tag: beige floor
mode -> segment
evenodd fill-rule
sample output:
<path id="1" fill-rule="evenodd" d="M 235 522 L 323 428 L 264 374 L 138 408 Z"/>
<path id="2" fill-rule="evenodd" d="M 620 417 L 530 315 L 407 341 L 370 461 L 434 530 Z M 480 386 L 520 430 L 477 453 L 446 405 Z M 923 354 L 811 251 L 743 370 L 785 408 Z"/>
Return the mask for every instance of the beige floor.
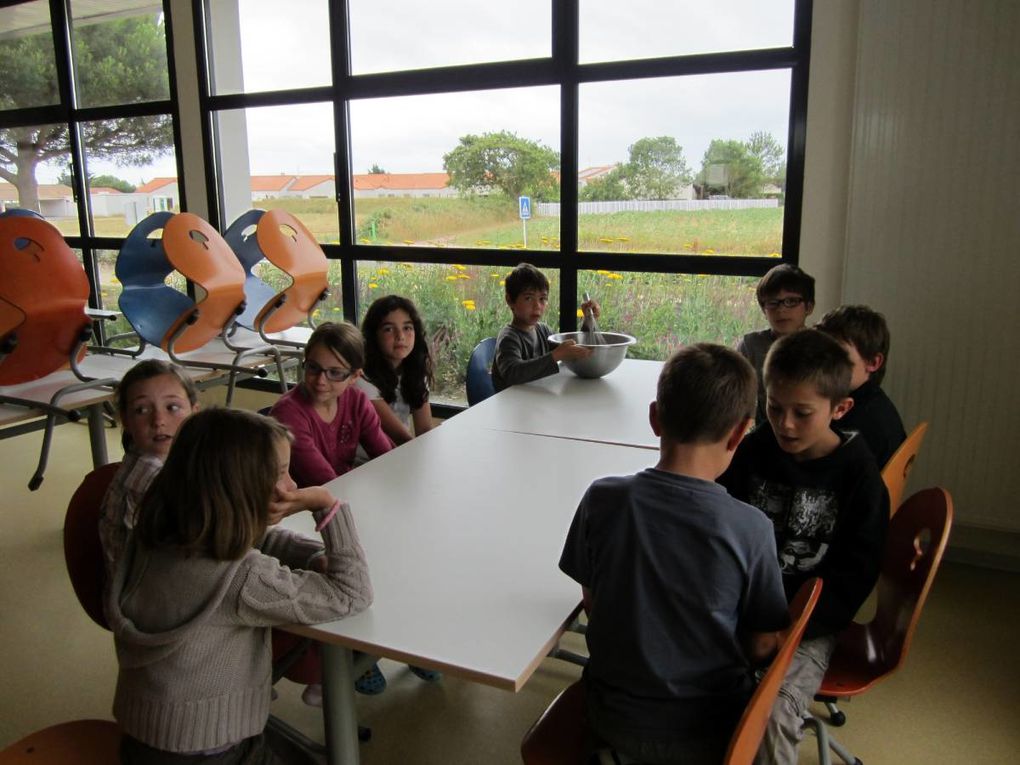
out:
<path id="1" fill-rule="evenodd" d="M 1020 576 L 949 563 L 940 573 L 905 670 L 846 707 L 849 720 L 838 736 L 868 765 L 888 763 L 1011 763 L 1020 761 L 1020 665 L 1016 643 L 1020 621 Z M 117 668 L 110 636 L 90 622 L 76 602 L 64 569 L 60 533 L 67 500 L 89 465 L 86 428 L 80 424 L 58 427 L 45 484 L 34 494 L 25 487 L 37 459 L 40 433 L 1 441 L 3 530 L 0 537 L 0 608 L 4 649 L 0 663 L 4 691 L 0 707 L 0 747 L 34 730 L 65 720 L 108 716 Z M 360 722 L 372 726 L 374 737 L 361 748 L 364 765 L 415 763 L 442 765 L 517 763 L 520 737 L 554 694 L 577 676 L 577 668 L 548 658 L 521 692 L 516 695 L 448 677 L 438 684 L 424 684 L 399 664 L 382 662 L 391 685 L 383 696 L 360 699 Z M 300 688 L 283 681 L 274 712 L 321 740 L 321 716 L 299 701 Z M 117 431 L 108 431 L 111 455 L 120 456 Z M 809 741 L 803 748 L 802 763 L 817 762 Z"/>

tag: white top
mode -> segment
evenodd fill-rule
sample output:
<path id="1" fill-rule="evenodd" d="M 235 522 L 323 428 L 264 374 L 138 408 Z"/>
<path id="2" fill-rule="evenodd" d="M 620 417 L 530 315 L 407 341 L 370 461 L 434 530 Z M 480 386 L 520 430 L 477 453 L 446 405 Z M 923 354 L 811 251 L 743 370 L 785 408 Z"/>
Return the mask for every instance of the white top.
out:
<path id="1" fill-rule="evenodd" d="M 396 390 L 396 398 L 394 402 L 389 405 L 399 420 L 408 430 L 413 432 L 411 409 L 408 403 L 403 399 L 399 384 L 399 378 Z M 368 397 L 372 401 L 383 399 L 378 388 L 363 375 L 356 382 L 356 386 L 362 390 Z"/>
<path id="2" fill-rule="evenodd" d="M 566 533 L 581 496 L 596 476 L 633 473 L 656 462 L 657 456 L 643 449 L 478 429 L 454 429 L 447 423 L 327 484 L 331 492 L 349 502 L 365 549 L 376 597 L 369 611 L 340 621 L 309 627 L 287 627 L 291 631 L 418 666 L 435 668 L 508 690 L 520 689 L 579 609 L 580 587 L 559 571 L 557 564 Z M 312 536 L 313 518 L 306 512 L 284 519 L 284 526 Z"/>

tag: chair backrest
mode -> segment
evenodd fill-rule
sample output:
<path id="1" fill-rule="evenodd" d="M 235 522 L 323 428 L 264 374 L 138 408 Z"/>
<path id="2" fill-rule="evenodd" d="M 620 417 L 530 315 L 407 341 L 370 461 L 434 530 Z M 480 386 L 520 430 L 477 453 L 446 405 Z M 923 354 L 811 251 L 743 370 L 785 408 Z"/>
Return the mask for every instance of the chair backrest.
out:
<path id="1" fill-rule="evenodd" d="M 99 467 L 87 474 L 72 496 L 65 516 L 63 540 L 65 560 L 71 582 L 76 595 L 83 608 L 96 623 L 105 629 L 109 629 L 103 610 L 103 593 L 106 579 L 104 558 L 99 533 L 99 522 L 103 498 L 120 465 L 119 461 Z"/>
<path id="2" fill-rule="evenodd" d="M 229 225 L 222 236 L 234 253 L 245 272 L 244 288 L 246 299 L 245 309 L 237 320 L 238 324 L 248 329 L 257 331 L 256 319 L 262 311 L 278 302 L 283 293 L 279 292 L 254 273 L 254 267 L 264 259 L 264 255 L 259 246 L 256 234 L 258 222 L 265 213 L 264 209 L 252 209 L 243 213 Z"/>
<path id="3" fill-rule="evenodd" d="M 890 507 L 890 514 L 895 515 L 902 501 L 906 483 L 922 444 L 929 424 L 924 420 L 914 429 L 891 457 L 883 469 L 881 475 L 889 493 Z"/>
<path id="4" fill-rule="evenodd" d="M 58 230 L 53 225 L 34 215 L 7 214 L 0 218 L 0 337 L 4 347 L 0 367 L 0 385 L 12 385 L 38 379 L 68 365 L 81 339 L 91 329 L 91 321 L 85 312 L 89 291 L 88 281 L 82 266 Z M 85 354 L 83 345 L 79 357 Z"/>
<path id="5" fill-rule="evenodd" d="M 494 336 L 484 339 L 476 345 L 469 358 L 466 375 L 466 384 L 467 398 L 469 406 L 479 403 L 495 393 L 491 377 L 491 367 L 495 356 L 496 340 Z"/>
<path id="6" fill-rule="evenodd" d="M 258 323 L 266 333 L 283 331 L 305 320 L 328 287 L 328 260 L 312 234 L 296 217 L 286 211 L 273 209 L 266 212 L 259 221 L 256 232 L 258 243 L 267 260 L 293 279 L 291 284 L 284 292 L 287 301 L 277 310 L 267 317 L 270 306 L 265 306 L 259 317 Z"/>
<path id="7" fill-rule="evenodd" d="M 775 658 L 759 683 L 738 724 L 731 739 L 725 760 L 725 765 L 748 765 L 753 762 L 759 748 L 773 706 L 795 652 L 800 643 L 805 629 L 819 597 L 822 587 L 822 579 L 815 578 L 803 583 L 790 605 L 790 615 L 792 623 Z"/>
<path id="8" fill-rule="evenodd" d="M 61 723 L 30 734 L 0 751 L 0 765 L 65 765 L 70 762 L 79 765 L 117 765 L 120 761 L 119 751 L 122 733 L 118 725 L 111 721 L 90 719 Z"/>
<path id="9" fill-rule="evenodd" d="M 582 765 L 585 761 L 588 746 L 587 741 L 585 703 L 585 688 L 583 680 L 578 680 L 561 692 L 546 709 L 526 733 L 521 743 L 521 754 L 524 765 Z"/>

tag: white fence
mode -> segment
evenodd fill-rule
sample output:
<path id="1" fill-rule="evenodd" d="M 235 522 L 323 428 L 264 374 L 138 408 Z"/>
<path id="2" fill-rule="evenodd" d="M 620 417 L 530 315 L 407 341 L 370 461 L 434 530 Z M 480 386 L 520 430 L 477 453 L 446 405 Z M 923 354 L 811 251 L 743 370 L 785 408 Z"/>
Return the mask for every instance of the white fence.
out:
<path id="1" fill-rule="evenodd" d="M 600 214 L 622 212 L 726 210 L 760 208 L 775 208 L 779 206 L 778 199 L 732 199 L 730 200 L 637 200 L 594 202 L 579 202 L 578 207 L 578 214 Z M 537 216 L 560 217 L 560 203 L 540 203 L 535 204 Z"/>

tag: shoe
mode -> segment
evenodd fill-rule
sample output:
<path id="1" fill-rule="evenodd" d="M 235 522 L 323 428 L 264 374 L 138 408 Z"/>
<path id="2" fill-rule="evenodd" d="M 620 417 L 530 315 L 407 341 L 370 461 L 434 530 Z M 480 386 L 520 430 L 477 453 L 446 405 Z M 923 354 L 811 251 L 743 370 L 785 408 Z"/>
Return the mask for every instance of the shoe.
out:
<path id="1" fill-rule="evenodd" d="M 365 695 L 377 695 L 382 693 L 385 689 L 387 684 L 385 676 L 381 672 L 377 664 L 371 667 L 367 672 L 355 681 L 355 690 Z"/>
<path id="2" fill-rule="evenodd" d="M 308 684 L 302 693 L 302 701 L 307 705 L 319 708 L 323 707 L 323 697 L 321 684 Z"/>
<path id="3" fill-rule="evenodd" d="M 442 673 L 438 671 L 426 669 L 409 665 L 410 671 L 425 682 L 438 682 L 442 677 Z"/>

